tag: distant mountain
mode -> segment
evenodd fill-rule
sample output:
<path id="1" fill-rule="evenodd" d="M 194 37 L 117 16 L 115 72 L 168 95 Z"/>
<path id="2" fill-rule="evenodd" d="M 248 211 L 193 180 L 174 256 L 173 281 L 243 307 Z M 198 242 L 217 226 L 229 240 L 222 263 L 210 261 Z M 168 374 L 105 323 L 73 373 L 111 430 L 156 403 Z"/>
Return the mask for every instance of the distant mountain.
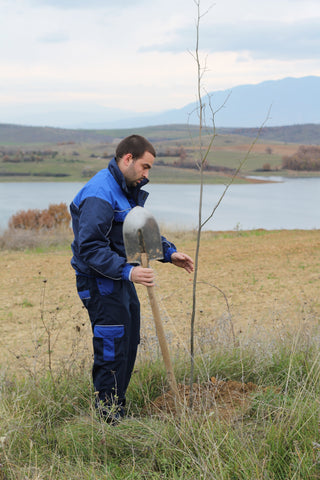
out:
<path id="1" fill-rule="evenodd" d="M 320 77 L 314 76 L 299 78 L 287 78 L 275 81 L 268 81 L 255 85 L 241 85 L 229 90 L 211 92 L 203 100 L 208 106 L 208 97 L 210 97 L 212 111 L 217 111 L 215 118 L 215 123 L 217 127 L 249 128 L 261 126 L 266 119 L 266 126 L 277 126 L 314 123 L 320 123 Z M 140 118 L 138 117 L 114 122 L 114 126 L 123 127 L 129 124 L 133 127 L 147 125 L 178 124 L 186 123 L 197 124 L 198 120 L 196 110 L 196 103 L 191 103 L 182 108 Z M 210 108 L 206 107 L 207 122 L 210 126 Z"/>
<path id="2" fill-rule="evenodd" d="M 254 85 L 240 85 L 228 90 L 216 91 L 209 93 L 213 110 L 220 110 L 216 113 L 215 122 L 217 127 L 251 128 L 260 126 L 267 119 L 266 125 L 270 127 L 276 126 L 320 123 L 320 76 L 310 76 L 298 78 L 288 78 L 272 81 L 267 81 Z M 124 111 L 117 109 L 111 109 L 87 102 L 83 103 L 75 103 L 51 105 L 47 104 L 35 105 L 16 107 L 0 105 L 0 123 L 56 127 L 74 129 L 91 129 L 134 128 L 159 125 L 180 124 L 198 124 L 198 119 L 195 111 L 196 103 L 191 103 L 179 109 L 174 109 L 156 113 L 137 114 L 131 111 Z M 210 125 L 210 111 L 207 107 L 207 120 Z M 267 120 L 269 109 L 270 113 Z"/>

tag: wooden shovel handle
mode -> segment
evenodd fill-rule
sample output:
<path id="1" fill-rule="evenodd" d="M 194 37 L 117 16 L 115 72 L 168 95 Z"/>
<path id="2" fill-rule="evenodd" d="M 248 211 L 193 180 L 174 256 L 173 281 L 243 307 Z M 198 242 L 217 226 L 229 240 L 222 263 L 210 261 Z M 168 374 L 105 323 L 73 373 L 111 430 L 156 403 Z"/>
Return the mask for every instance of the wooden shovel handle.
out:
<path id="1" fill-rule="evenodd" d="M 169 384 L 177 401 L 179 400 L 179 393 L 172 365 L 167 342 L 163 326 L 160 315 L 160 311 L 154 290 L 154 287 L 150 286 L 151 287 L 147 287 L 148 294 L 151 307 L 155 324 L 157 336 L 158 338 L 167 374 Z M 149 267 L 148 257 L 146 253 L 141 253 L 141 265 L 145 268 Z"/>

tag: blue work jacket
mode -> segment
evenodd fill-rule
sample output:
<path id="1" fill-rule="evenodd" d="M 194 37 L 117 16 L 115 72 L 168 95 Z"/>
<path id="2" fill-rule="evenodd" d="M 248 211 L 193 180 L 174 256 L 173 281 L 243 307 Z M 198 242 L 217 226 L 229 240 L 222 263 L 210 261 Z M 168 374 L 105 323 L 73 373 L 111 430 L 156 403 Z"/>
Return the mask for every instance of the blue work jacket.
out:
<path id="1" fill-rule="evenodd" d="M 74 236 L 74 240 L 71 246 L 73 254 L 71 264 L 78 274 L 110 278 L 114 280 L 129 280 L 132 264 L 127 263 L 122 231 L 124 219 L 130 210 L 136 206 L 144 206 L 148 193 L 140 188 L 147 183 L 147 178 L 134 188 L 128 188 L 125 179 L 113 157 L 107 168 L 100 171 L 86 183 L 76 196 L 70 206 Z M 171 261 L 171 254 L 177 250 L 174 245 L 162 236 L 163 253 L 165 262 Z"/>

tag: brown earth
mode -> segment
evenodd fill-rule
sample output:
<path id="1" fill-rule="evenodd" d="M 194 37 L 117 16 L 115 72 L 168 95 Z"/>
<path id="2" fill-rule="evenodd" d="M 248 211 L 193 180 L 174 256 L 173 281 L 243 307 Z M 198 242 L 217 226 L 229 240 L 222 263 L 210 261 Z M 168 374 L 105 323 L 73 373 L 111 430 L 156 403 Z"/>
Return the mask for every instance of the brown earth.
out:
<path id="1" fill-rule="evenodd" d="M 205 232 L 202 237 L 198 277 L 195 332 L 196 336 L 196 348 L 210 347 L 220 338 L 228 345 L 252 337 L 263 339 L 278 338 L 297 329 L 310 330 L 319 325 L 320 313 L 319 287 L 320 283 L 320 230 L 311 231 L 241 232 L 219 233 Z M 88 319 L 75 290 L 74 274 L 70 264 L 70 250 L 66 250 L 46 253 L 2 251 L 0 262 L 1 275 L 0 304 L 0 364 L 3 369 L 12 369 L 17 373 L 35 373 L 44 367 L 54 367 L 62 362 L 66 369 L 75 362 L 92 362 L 91 331 Z M 171 265 L 154 263 L 157 279 L 157 294 L 171 352 L 189 352 L 190 321 L 192 302 L 192 276 Z M 240 384 L 226 386 L 213 381 L 209 385 L 201 386 L 202 396 L 212 406 L 224 393 L 221 411 L 230 405 L 246 404 L 245 399 L 252 386 Z M 142 322 L 140 358 L 153 358 L 158 351 L 158 345 L 145 287 L 137 286 L 142 306 Z M 167 235 L 182 250 L 194 257 L 195 238 L 192 233 Z M 157 401 L 157 409 L 164 409 L 169 400 L 165 397 Z M 180 387 L 188 397 L 187 386 Z M 210 393 L 209 397 L 202 394 L 204 390 Z"/>
<path id="2" fill-rule="evenodd" d="M 212 376 L 209 381 L 202 384 L 194 383 L 192 389 L 192 412 L 212 414 L 216 418 L 218 417 L 226 421 L 234 419 L 235 416 L 243 414 L 250 407 L 251 401 L 251 395 L 262 389 L 259 386 L 251 382 L 245 383 L 234 381 L 229 381 L 219 380 Z M 176 414 L 181 411 L 190 407 L 190 385 L 178 384 L 179 402 L 173 395 L 171 391 L 165 393 L 157 398 L 149 405 L 145 409 L 147 413 L 159 415 L 166 414 Z"/>

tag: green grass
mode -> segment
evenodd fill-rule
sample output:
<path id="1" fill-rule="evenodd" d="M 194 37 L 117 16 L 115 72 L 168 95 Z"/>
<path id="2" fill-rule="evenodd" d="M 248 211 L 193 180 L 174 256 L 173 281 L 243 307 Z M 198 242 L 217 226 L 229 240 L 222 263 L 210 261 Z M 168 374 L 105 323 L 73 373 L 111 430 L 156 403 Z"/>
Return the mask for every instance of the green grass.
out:
<path id="1" fill-rule="evenodd" d="M 278 480 L 301 479 L 317 479 L 320 475 L 319 417 L 320 371 L 318 346 L 319 331 L 312 334 L 287 334 L 275 341 L 253 339 L 235 347 L 209 339 L 196 359 L 196 378 L 203 383 L 210 375 L 246 382 L 251 381 L 263 387 L 251 395 L 251 403 L 244 415 L 237 414 L 231 422 L 219 420 L 214 409 L 198 413 L 184 408 L 180 420 L 169 414 L 159 416 L 148 413 L 150 402 L 166 388 L 165 373 L 160 359 L 145 356 L 138 363 L 128 391 L 128 417 L 115 428 L 102 422 L 95 416 L 89 365 L 83 362 L 71 370 L 65 366 L 56 371 L 39 373 L 18 379 L 2 371 L 0 415 L 0 477 L 10 480 L 117 479 L 221 479 L 225 480 L 270 479 Z M 177 354 L 175 358 L 175 368 L 179 381 L 188 382 L 189 360 Z"/>
<path id="2" fill-rule="evenodd" d="M 250 153 L 245 163 L 243 170 L 246 172 L 253 172 L 257 169 L 262 169 L 264 164 L 270 164 L 270 167 L 275 169 L 281 166 L 282 160 L 281 156 L 276 154 L 258 153 Z M 226 151 L 213 151 L 208 155 L 208 161 L 210 165 L 221 165 L 230 168 L 237 168 L 246 156 L 248 152 Z"/>
<path id="3" fill-rule="evenodd" d="M 196 184 L 200 182 L 200 178 L 198 170 L 184 169 L 172 167 L 156 166 L 152 169 L 150 176 L 150 181 L 153 183 L 178 184 Z M 205 184 L 225 184 L 228 180 L 225 176 L 210 172 L 205 174 L 204 181 Z M 236 178 L 234 183 L 242 183 L 246 181 L 240 178 Z"/>

